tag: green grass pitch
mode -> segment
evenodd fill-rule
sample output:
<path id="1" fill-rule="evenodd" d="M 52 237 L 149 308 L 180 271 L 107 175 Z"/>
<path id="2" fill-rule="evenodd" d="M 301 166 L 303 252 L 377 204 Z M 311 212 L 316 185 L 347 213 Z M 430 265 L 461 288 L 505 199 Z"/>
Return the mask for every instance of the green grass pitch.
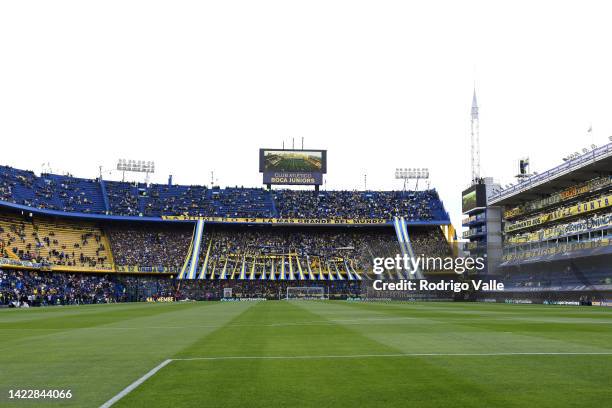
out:
<path id="1" fill-rule="evenodd" d="M 99 407 L 167 359 L 171 361 L 115 403 L 115 407 L 439 407 L 612 407 L 612 310 L 555 306 L 437 303 L 353 303 L 337 301 L 262 302 L 153 304 L 121 304 L 0 311 L 0 407 Z M 8 389 L 71 389 L 73 399 L 60 401 L 8 400 Z"/>

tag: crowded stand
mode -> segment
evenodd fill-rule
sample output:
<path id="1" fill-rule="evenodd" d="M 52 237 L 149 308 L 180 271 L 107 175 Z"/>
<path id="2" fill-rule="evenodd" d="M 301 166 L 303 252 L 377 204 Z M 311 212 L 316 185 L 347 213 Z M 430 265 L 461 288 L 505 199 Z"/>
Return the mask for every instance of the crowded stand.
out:
<path id="1" fill-rule="evenodd" d="M 214 227 L 209 229 L 204 238 L 200 256 L 201 264 L 207 263 L 211 270 L 217 265 L 226 269 L 225 260 L 231 262 L 230 271 L 241 267 L 243 258 L 247 270 L 252 271 L 254 261 L 258 278 L 265 270 L 270 271 L 273 263 L 277 271 L 283 269 L 282 261 L 286 270 L 290 269 L 288 262 L 292 262 L 291 268 L 304 268 L 304 273 L 308 270 L 317 271 L 320 265 L 324 268 L 331 262 L 339 262 L 344 270 L 344 260 L 357 271 L 371 270 L 372 252 L 368 246 L 371 241 L 385 240 L 399 249 L 392 230 L 386 229 L 382 230 L 361 229 L 353 231 L 349 230 L 328 229 L 320 227 L 303 228 L 253 227 Z"/>
<path id="2" fill-rule="evenodd" d="M 86 274 L 43 272 L 0 269 L 0 306 L 23 307 L 71 305 L 128 302 L 132 301 L 183 300 L 211 300 L 248 298 L 249 299 L 283 299 L 288 287 L 300 287 L 309 286 L 324 287 L 326 296 L 332 299 L 345 299 L 349 297 L 358 297 L 362 289 L 361 283 L 353 281 L 319 282 L 300 282 L 280 281 L 274 282 L 252 281 L 180 281 L 168 276 L 132 276 L 116 274 Z M 232 290 L 231 295 L 226 294 L 228 287 Z"/>
<path id="3" fill-rule="evenodd" d="M 108 227 L 112 251 L 116 266 L 133 266 L 157 268 L 164 268 L 170 271 L 175 271 L 183 265 L 192 236 L 192 228 L 188 225 L 161 225 L 157 223 L 153 225 L 144 225 L 132 224 L 124 225 L 117 222 Z"/>
<path id="4" fill-rule="evenodd" d="M 331 268 L 335 270 L 334 264 L 340 268 L 342 275 L 347 267 L 360 273 L 372 271 L 374 257 L 392 257 L 401 252 L 394 230 L 387 228 L 371 228 L 345 229 L 314 227 L 297 229 L 288 227 L 211 227 L 205 235 L 200 254 L 200 267 L 206 263 L 210 269 L 224 264 L 228 259 L 232 266 L 241 267 L 244 260 L 246 270 L 251 271 L 255 261 L 256 277 L 260 276 L 264 269 L 271 270 L 270 262 L 274 262 L 277 271 L 281 269 L 280 262 L 284 262 L 287 270 L 290 256 L 293 268 L 301 268 L 316 272 L 321 265 L 323 270 L 332 262 Z M 412 244 L 416 254 L 425 254 L 436 257 L 451 256 L 451 247 L 438 227 L 410 228 Z"/>
<path id="5" fill-rule="evenodd" d="M 419 191 L 383 191 L 379 192 L 341 191 L 326 191 L 318 192 L 294 190 L 280 190 L 273 193 L 278 213 L 280 218 L 366 218 L 391 219 L 396 216 L 404 216 L 408 221 L 440 219 L 444 217 L 443 207 L 435 190 Z"/>
<path id="6" fill-rule="evenodd" d="M 8 271 L 0 269 L 0 305 L 21 306 L 42 306 L 101 303 L 110 303 L 122 300 L 121 294 L 111 278 L 107 275 L 99 275 L 43 272 L 12 270 Z"/>
<path id="7" fill-rule="evenodd" d="M 592 216 L 579 217 L 569 222 L 563 222 L 557 223 L 545 228 L 541 228 L 531 231 L 514 234 L 508 237 L 507 241 L 508 247 L 542 241 L 547 241 L 575 237 L 579 234 L 586 234 L 586 237 L 612 239 L 612 212 L 605 213 L 590 215 Z"/>
<path id="8" fill-rule="evenodd" d="M 258 217 L 269 218 L 274 216 L 273 207 L 269 193 L 262 189 L 250 188 L 228 188 L 222 189 L 217 187 L 210 189 L 204 186 L 189 186 L 152 184 L 148 190 L 148 195 L 144 200 L 144 215 L 149 216 L 160 216 L 181 214 L 191 216 L 230 217 Z"/>
<path id="9" fill-rule="evenodd" d="M 193 231 L 188 224 L 126 224 L 113 222 L 103 228 L 90 224 L 23 218 L 4 215 L 0 232 L 2 247 L 21 260 L 31 260 L 38 263 L 14 263 L 23 269 L 16 269 L 9 263 L 0 266 L 0 305 L 41 306 L 154 300 L 158 298 L 180 300 L 216 300 L 226 297 L 225 289 L 233 288 L 232 297 L 276 299 L 284 297 L 287 287 L 324 287 L 328 298 L 359 297 L 375 257 L 394 256 L 400 251 L 393 230 L 387 227 L 336 228 L 324 227 L 303 227 L 299 229 L 288 227 L 210 225 L 203 240 L 200 268 L 208 257 L 208 276 L 202 280 L 179 280 L 177 272 L 183 264 Z M 431 256 L 443 256 L 451 251 L 438 226 L 412 229 L 415 249 Z M 90 269 L 95 272 L 107 265 L 79 261 L 86 258 L 82 251 L 91 245 L 100 251 L 101 261 L 111 259 L 118 265 L 139 266 L 164 266 L 163 273 L 119 273 L 120 269 L 103 273 L 77 273 Z M 60 255 L 47 247 L 63 247 L 69 238 L 78 254 Z M 276 266 L 276 279 L 270 277 L 271 264 Z M 259 271 L 257 275 L 244 274 L 240 271 Z M 64 271 L 62 265 L 74 266 Z M 109 240 L 111 251 L 104 247 Z M 287 276 L 280 277 L 284 267 Z M 32 251 L 20 250 L 25 246 Z"/>
<path id="10" fill-rule="evenodd" d="M 136 301 L 145 301 L 149 298 L 157 299 L 176 296 L 176 288 L 177 282 L 169 276 L 153 276 L 149 275 L 135 276 L 116 274 L 62 273 L 15 270 L 0 270 L 0 306 L 46 306 L 109 303 Z"/>
<path id="11" fill-rule="evenodd" d="M 54 220 L 44 217 L 30 217 L 6 213 L 8 214 L 0 214 L 0 246 L 7 258 L 19 259 L 45 265 L 56 265 L 70 267 L 105 269 L 110 269 L 110 259 L 108 245 L 102 230 L 93 224 L 85 222 L 73 222 L 61 220 Z"/>
<path id="12" fill-rule="evenodd" d="M 411 227 L 409 230 L 411 244 L 415 254 L 417 255 L 426 255 L 432 257 L 438 257 L 443 258 L 452 256 L 452 249 L 442 232 L 440 228 L 422 227 Z"/>
<path id="13" fill-rule="evenodd" d="M 402 251 L 392 219 L 401 216 L 407 223 L 416 255 L 442 256 L 451 255 L 450 246 L 440 226 L 449 224 L 449 218 L 435 190 L 415 191 L 330 191 L 232 187 L 223 188 L 192 185 L 155 184 L 76 178 L 69 175 L 42 174 L 1 166 L 0 172 L 0 220 L 0 305 L 35 306 L 167 300 L 208 300 L 250 298 L 265 299 L 282 299 L 289 288 L 324 288 L 327 297 L 341 299 L 359 297 L 366 281 L 372 278 L 373 258 L 394 257 Z"/>
<path id="14" fill-rule="evenodd" d="M 564 190 L 504 211 L 505 221 L 503 238 L 504 242 L 504 266 L 515 264 L 523 259 L 548 257 L 565 253 L 592 250 L 593 255 L 606 252 L 601 247 L 609 247 L 612 242 L 612 182 L 610 177 L 600 177 Z"/>
<path id="15" fill-rule="evenodd" d="M 580 196 L 584 196 L 599 191 L 609 189 L 612 184 L 612 175 L 598 177 L 581 183 L 576 184 L 557 192 L 545 196 L 545 197 L 512 206 L 504 211 L 504 219 L 509 220 L 546 208 L 554 206 L 563 202 L 571 200 Z"/>
<path id="16" fill-rule="evenodd" d="M 158 185 L 154 183 L 151 187 L 148 203 L 145 206 L 144 214 L 147 216 L 162 215 L 185 214 L 192 216 L 197 216 L 201 214 L 207 214 L 211 213 L 215 210 L 212 201 L 208 196 L 208 188 L 201 186 Z"/>
<path id="17" fill-rule="evenodd" d="M 136 223 L 71 221 L 63 219 L 7 212 L 0 215 L 0 250 L 3 258 L 18 261 L 30 261 L 40 266 L 69 269 L 117 270 L 124 272 L 178 272 L 185 263 L 194 232 L 193 224 L 177 222 Z M 200 248 L 199 269 L 206 262 L 209 268 L 216 266 L 220 268 L 227 259 L 230 263 L 231 275 L 235 277 L 235 269 L 241 266 L 241 260 L 246 259 L 245 267 L 252 268 L 255 263 L 281 270 L 283 266 L 314 271 L 324 269 L 346 274 L 346 270 L 362 272 L 372 270 L 373 257 L 391 257 L 400 252 L 395 232 L 388 226 L 351 228 L 333 227 L 316 227 L 220 225 L 209 224 L 204 231 Z M 409 227 L 415 253 L 441 257 L 451 255 L 450 247 L 439 226 Z"/>
<path id="18" fill-rule="evenodd" d="M 108 181 L 104 182 L 109 204 L 109 214 L 114 215 L 136 216 L 141 213 L 138 198 L 138 184 L 134 185 L 129 183 Z"/>
<path id="19" fill-rule="evenodd" d="M 0 166 L 0 199 L 7 202 L 35 208 L 70 212 L 93 213 L 104 213 L 105 209 L 102 195 L 98 181 L 44 173 L 37 177 L 33 172 L 15 169 L 5 166 Z"/>
<path id="20" fill-rule="evenodd" d="M 368 218 L 389 220 L 396 216 L 403 216 L 409 221 L 448 221 L 448 216 L 435 190 L 417 191 L 333 191 L 267 190 L 259 188 L 231 187 L 226 188 L 182 185 L 133 183 L 98 179 L 92 180 L 52 174 L 42 174 L 38 176 L 31 172 L 0 165 L 0 201 L 38 209 L 91 214 L 103 214 L 119 216 L 141 216 L 154 217 L 178 215 L 235 218 L 320 218 L 331 219 L 346 218 L 361 219 Z"/>

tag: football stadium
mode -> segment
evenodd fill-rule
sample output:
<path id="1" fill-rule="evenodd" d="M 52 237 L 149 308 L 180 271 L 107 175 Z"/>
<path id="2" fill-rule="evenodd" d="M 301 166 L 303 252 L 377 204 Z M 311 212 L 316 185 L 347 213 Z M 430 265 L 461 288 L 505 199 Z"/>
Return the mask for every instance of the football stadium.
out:
<path id="1" fill-rule="evenodd" d="M 273 406 L 368 405 L 403 406 L 409 397 L 422 406 L 460 405 L 465 406 L 545 406 L 554 399 L 556 406 L 596 406 L 609 399 L 612 315 L 605 306 L 612 305 L 611 237 L 612 143 L 487 197 L 486 211 L 498 208 L 503 217 L 501 235 L 504 250 L 499 260 L 487 259 L 487 269 L 458 272 L 442 267 L 417 270 L 395 265 L 376 274 L 376 258 L 413 257 L 460 259 L 471 254 L 459 244 L 444 205 L 435 189 L 388 191 L 338 191 L 194 186 L 88 179 L 0 166 L 0 305 L 0 333 L 4 347 L 2 384 L 13 384 L 4 402 L 10 406 L 37 406 L 46 391 L 60 393 L 44 402 L 64 406 Z M 433 284 L 434 290 L 376 290 L 374 282 L 397 283 L 412 280 Z M 505 290 L 471 288 L 468 283 L 484 278 L 505 283 Z M 473 215 L 463 222 L 479 237 L 486 228 L 471 225 L 483 220 Z M 32 389 L 44 394 L 29 399 L 12 395 Z M 450 280 L 466 290 L 434 284 Z M 477 210 L 481 197 L 473 193 L 470 205 Z M 444 392 L 433 392 L 443 384 Z M 44 354 L 44 370 L 39 365 Z"/>
<path id="2" fill-rule="evenodd" d="M 504 7 L 484 2 L 284 2 L 275 0 L 222 2 L 67 1 L 51 2 L 0 2 L 0 223 L 0 407 L 149 408 L 236 407 L 612 408 L 612 75 L 608 40 L 612 35 L 607 7 L 524 2 Z M 481 167 L 479 90 L 484 105 Z"/>

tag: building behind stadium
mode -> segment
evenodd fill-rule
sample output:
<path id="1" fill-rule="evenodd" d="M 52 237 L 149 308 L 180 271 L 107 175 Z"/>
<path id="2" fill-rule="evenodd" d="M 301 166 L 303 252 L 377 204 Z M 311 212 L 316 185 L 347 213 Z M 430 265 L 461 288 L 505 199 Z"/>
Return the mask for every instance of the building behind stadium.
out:
<path id="1" fill-rule="evenodd" d="M 485 229 L 480 231 L 488 240 L 502 243 L 502 251 L 494 251 L 494 257 L 489 257 L 489 273 L 502 278 L 506 284 L 506 293 L 498 296 L 521 301 L 589 303 L 609 302 L 612 298 L 612 143 L 566 159 L 562 164 L 542 173 L 520 178 L 517 184 L 491 192 L 486 197 L 486 212 L 501 214 L 501 227 L 490 231 Z M 492 293 L 484 297 L 496 297 Z"/>

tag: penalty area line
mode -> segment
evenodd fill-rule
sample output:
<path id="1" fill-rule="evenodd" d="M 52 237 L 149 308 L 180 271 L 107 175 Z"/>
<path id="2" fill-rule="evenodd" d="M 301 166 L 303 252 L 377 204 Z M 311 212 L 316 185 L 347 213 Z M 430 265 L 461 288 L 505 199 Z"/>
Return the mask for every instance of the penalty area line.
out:
<path id="1" fill-rule="evenodd" d="M 166 359 L 137 380 L 124 389 L 112 398 L 99 407 L 102 408 L 109 408 L 136 388 L 149 378 L 155 374 L 164 367 L 173 361 L 172 359 Z"/>
<path id="2" fill-rule="evenodd" d="M 171 361 L 208 361 L 231 360 L 263 360 L 318 359 L 342 359 L 365 358 L 381 358 L 404 357 L 452 357 L 507 356 L 565 356 L 612 355 L 612 352 L 498 352 L 496 353 L 402 353 L 380 354 L 335 355 L 310 355 L 288 356 L 222 356 L 182 358 L 175 358 Z"/>
<path id="3" fill-rule="evenodd" d="M 127 395 L 163 368 L 172 362 L 191 361 L 215 361 L 238 360 L 282 360 L 335 359 L 379 358 L 426 357 L 493 357 L 497 356 L 501 357 L 506 356 L 612 356 L 612 352 L 493 352 L 491 353 L 406 353 L 372 354 L 326 355 L 272 356 L 215 356 L 207 357 L 175 358 L 167 359 L 152 369 L 144 375 L 132 383 L 112 398 L 99 407 L 102 408 L 109 408 L 121 399 Z"/>

